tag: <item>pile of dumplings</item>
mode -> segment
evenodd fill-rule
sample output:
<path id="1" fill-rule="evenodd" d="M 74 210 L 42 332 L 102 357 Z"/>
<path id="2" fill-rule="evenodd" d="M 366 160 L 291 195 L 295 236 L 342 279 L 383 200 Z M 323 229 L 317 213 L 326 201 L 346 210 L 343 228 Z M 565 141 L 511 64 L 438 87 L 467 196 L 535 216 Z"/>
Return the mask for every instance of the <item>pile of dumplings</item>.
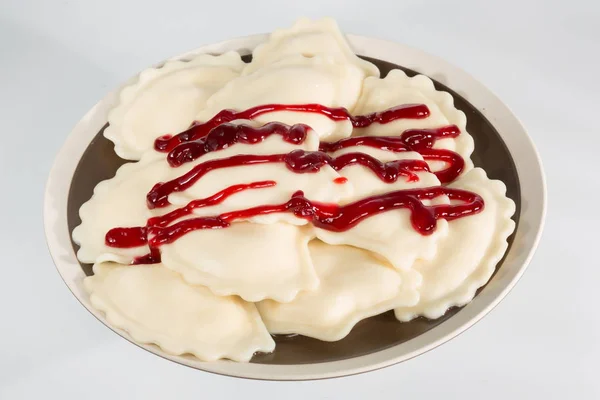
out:
<path id="1" fill-rule="evenodd" d="M 131 161 L 118 169 L 116 176 L 97 185 L 91 198 L 80 208 L 81 223 L 72 233 L 80 262 L 93 264 L 94 275 L 84 279 L 93 306 L 104 313 L 110 325 L 125 330 L 137 342 L 154 344 L 173 355 L 189 353 L 206 362 L 223 358 L 246 363 L 257 352 L 276 352 L 272 334 L 300 334 L 328 342 L 344 338 L 360 320 L 392 310 L 400 322 L 422 316 L 432 319 L 442 316 L 449 307 L 466 305 L 490 278 L 507 248 L 507 240 L 515 225 L 511 218 L 516 209 L 502 182 L 488 179 L 484 170 L 474 167 L 469 158 L 474 148 L 472 137 L 466 131 L 466 115 L 454 107 L 451 95 L 437 90 L 426 76 L 409 77 L 395 69 L 382 79 L 376 66 L 356 56 L 332 19 L 314 21 L 302 19 L 289 29 L 277 30 L 254 50 L 251 63 L 245 63 L 235 51 L 216 56 L 201 54 L 187 61 L 170 61 L 160 67 L 143 71 L 136 82 L 121 91 L 118 104 L 109 114 L 105 136 L 114 143 L 117 155 Z M 369 217 L 347 231 L 336 232 L 320 229 L 290 213 L 263 215 L 236 222 L 225 229 L 196 230 L 160 247 L 161 263 L 133 266 L 132 261 L 150 252 L 147 246 L 112 248 L 105 243 L 105 235 L 111 228 L 144 226 L 147 220 L 237 184 L 268 180 L 277 182 L 275 186 L 241 192 L 216 205 L 195 210 L 193 216 L 210 216 L 260 205 L 285 203 L 299 189 L 311 200 L 342 205 L 385 192 L 442 185 L 433 172 L 417 172 L 418 180 L 401 179 L 387 184 L 359 163 L 337 171 L 326 165 L 316 173 L 296 174 L 280 164 L 245 165 L 211 171 L 187 190 L 169 195 L 169 207 L 149 210 L 145 197 L 155 184 L 177 178 L 201 162 L 243 154 L 282 154 L 296 150 L 317 151 L 321 141 L 329 142 L 352 136 L 393 136 L 414 128 L 436 128 L 449 125 L 458 125 L 461 135 L 436 141 L 435 147 L 455 151 L 466 161 L 461 175 L 447 186 L 475 192 L 485 200 L 483 212 L 451 221 L 439 219 L 434 234 L 422 235 L 411 226 L 409 209 L 396 209 Z M 291 125 L 301 123 L 310 126 L 305 142 L 294 144 L 275 134 L 256 144 L 238 143 L 176 168 L 168 165 L 165 154 L 152 149 L 155 138 L 186 130 L 193 121 L 206 121 L 224 109 L 244 110 L 257 104 L 320 104 L 330 107 L 344 107 L 354 115 L 364 115 L 404 104 L 425 104 L 431 112 L 425 119 L 404 119 L 357 129 L 348 121 L 334 121 L 320 114 L 279 111 L 231 123 L 258 126 L 275 121 Z M 364 146 L 336 150 L 334 157 L 350 151 L 366 153 L 384 162 L 405 159 L 424 160 L 416 151 L 395 152 Z M 430 161 L 430 170 L 444 169 L 444 162 Z M 445 197 L 427 202 L 450 202 Z M 338 177 L 345 177 L 344 184 L 335 183 Z"/>

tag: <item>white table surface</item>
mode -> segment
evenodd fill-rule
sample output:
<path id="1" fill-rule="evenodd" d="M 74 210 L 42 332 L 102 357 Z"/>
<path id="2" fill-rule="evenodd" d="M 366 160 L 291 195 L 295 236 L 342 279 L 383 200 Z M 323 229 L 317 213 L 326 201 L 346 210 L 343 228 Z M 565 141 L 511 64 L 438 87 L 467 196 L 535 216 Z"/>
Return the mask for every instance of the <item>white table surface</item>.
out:
<path id="1" fill-rule="evenodd" d="M 598 120 L 600 102 L 598 76 L 600 68 L 600 8 L 597 0 L 543 1 L 434 1 L 398 0 L 388 2 L 304 0 L 300 1 L 153 1 L 3 0 L 0 4 L 0 90 L 1 210 L 0 245 L 3 260 L 0 272 L 0 399 L 249 399 L 270 398 L 313 399 L 419 398 L 428 399 L 595 399 L 600 398 L 600 295 L 599 216 L 600 124 Z M 56 272 L 45 245 L 41 216 L 44 184 L 53 159 L 73 125 L 105 93 L 132 74 L 160 60 L 210 42 L 286 26 L 301 16 L 334 16 L 345 31 L 403 42 L 440 56 L 470 72 L 497 93 L 525 124 L 541 153 L 548 179 L 549 205 L 546 229 L 536 256 L 519 284 L 492 313 L 464 334 L 437 349 L 405 363 L 363 375 L 317 382 L 279 383 L 234 379 L 205 373 L 174 364 L 135 347 L 105 328 L 75 300 Z"/>

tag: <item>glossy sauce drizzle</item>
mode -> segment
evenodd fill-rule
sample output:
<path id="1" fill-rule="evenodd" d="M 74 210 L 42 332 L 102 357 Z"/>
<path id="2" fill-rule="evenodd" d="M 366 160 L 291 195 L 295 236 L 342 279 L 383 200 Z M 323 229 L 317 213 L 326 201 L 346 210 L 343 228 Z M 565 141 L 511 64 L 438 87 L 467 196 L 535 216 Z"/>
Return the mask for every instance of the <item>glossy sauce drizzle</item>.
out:
<path id="1" fill-rule="evenodd" d="M 396 160 L 384 163 L 374 157 L 364 153 L 347 153 L 335 158 L 319 151 L 311 152 L 298 149 L 286 154 L 261 155 L 243 154 L 220 159 L 210 160 L 195 166 L 188 172 L 173 180 L 155 185 L 147 195 L 147 206 L 151 209 L 164 207 L 169 205 L 168 198 L 169 194 L 186 190 L 198 181 L 201 177 L 214 170 L 239 166 L 272 163 L 284 163 L 288 169 L 296 173 L 316 173 L 326 164 L 336 170 L 340 170 L 349 165 L 360 164 L 370 169 L 385 182 L 395 182 L 399 176 L 406 176 L 410 182 L 419 179 L 415 172 L 429 171 L 428 164 L 421 160 Z"/>
<path id="2" fill-rule="evenodd" d="M 483 199 L 477 194 L 463 190 L 441 187 L 435 187 L 396 191 L 365 198 L 346 205 L 326 204 L 312 201 L 304 197 L 302 192 L 295 193 L 289 201 L 283 204 L 260 206 L 221 214 L 217 217 L 202 217 L 184 220 L 171 226 L 154 230 L 155 236 L 148 242 L 152 247 L 170 243 L 189 231 L 209 228 L 215 219 L 227 225 L 237 220 L 246 220 L 256 216 L 284 212 L 293 213 L 296 217 L 308 220 L 315 226 L 328 231 L 341 232 L 349 230 L 366 218 L 394 209 L 407 208 L 411 210 L 411 221 L 413 228 L 423 235 L 430 235 L 435 229 L 438 219 L 443 218 L 448 221 L 480 212 L 484 206 Z M 445 195 L 452 200 L 460 201 L 460 204 L 449 204 L 425 206 L 421 200 L 430 200 Z"/>
<path id="3" fill-rule="evenodd" d="M 239 125 L 227 123 L 218 126 L 212 129 L 207 135 L 197 139 L 179 144 L 169 152 L 167 159 L 170 166 L 177 167 L 187 162 L 190 162 L 206 154 L 211 152 L 225 149 L 237 143 L 248 144 L 256 144 L 261 142 L 273 135 L 280 135 L 284 141 L 297 145 L 304 143 L 306 139 L 308 132 L 311 128 L 302 124 L 298 124 L 291 126 L 277 122 L 272 122 L 260 127 L 253 127 L 243 124 Z"/>
<path id="4" fill-rule="evenodd" d="M 109 231 L 106 236 L 107 245 L 114 247 L 134 247 L 147 243 L 152 250 L 161 245 L 171 243 L 187 233 L 195 230 L 225 228 L 237 220 L 246 220 L 256 216 L 277 213 L 291 213 L 298 217 L 309 221 L 318 228 L 330 231 L 341 232 L 349 230 L 366 218 L 395 209 L 408 208 L 411 212 L 411 221 L 413 228 L 423 235 L 428 235 L 434 232 L 438 219 L 443 218 L 448 221 L 480 212 L 484 206 L 483 199 L 478 195 L 468 191 L 443 187 L 435 187 L 395 191 L 362 199 L 346 205 L 326 204 L 312 201 L 304 197 L 302 192 L 295 193 L 290 200 L 283 204 L 260 206 L 221 214 L 217 216 L 201 217 L 185 219 L 170 225 L 171 222 L 191 213 L 194 208 L 218 204 L 235 192 L 248 189 L 272 186 L 272 182 L 267 181 L 244 185 L 237 185 L 235 189 L 230 188 L 206 199 L 193 201 L 187 206 L 160 217 L 149 219 L 146 227 L 128 228 L 115 228 Z M 421 200 L 431 200 L 444 195 L 460 204 L 424 205 Z M 154 250 L 142 259 L 146 263 L 160 261 L 159 253 Z M 132 237 L 134 241 L 126 241 L 122 230 L 139 231 Z M 137 238 L 145 237 L 142 244 Z"/>
<path id="5" fill-rule="evenodd" d="M 411 222 L 415 230 L 424 235 L 432 234 L 439 218 L 451 220 L 480 212 L 485 204 L 479 195 L 468 191 L 443 187 L 434 187 L 395 191 L 363 199 L 342 206 L 311 201 L 299 190 L 284 204 L 259 206 L 213 216 L 182 219 L 192 213 L 194 209 L 220 204 L 231 195 L 247 190 L 275 186 L 275 181 L 263 181 L 247 184 L 234 185 L 208 198 L 191 201 L 187 206 L 148 220 L 146 226 L 140 227 L 111 229 L 105 236 L 107 246 L 124 248 L 150 245 L 150 254 L 133 260 L 134 265 L 160 262 L 159 246 L 173 241 L 193 230 L 226 228 L 233 222 L 271 213 L 291 213 L 310 222 L 318 228 L 336 232 L 349 230 L 365 218 L 394 209 L 406 208 L 411 211 Z M 404 131 L 400 136 L 385 136 L 351 137 L 331 143 L 321 143 L 318 151 L 295 150 L 286 154 L 270 154 L 266 155 L 244 154 L 207 161 L 194 166 L 190 171 L 171 181 L 156 184 L 147 195 L 147 206 L 151 209 L 169 206 L 168 197 L 171 193 L 184 191 L 210 171 L 223 168 L 268 163 L 284 163 L 287 168 L 296 173 L 315 173 L 326 164 L 337 170 L 357 163 L 368 168 L 385 182 L 395 182 L 399 176 L 405 176 L 408 181 L 418 180 L 417 171 L 429 171 L 428 163 L 420 160 L 397 160 L 385 163 L 365 153 L 353 152 L 334 157 L 327 154 L 342 149 L 355 146 L 367 146 L 395 152 L 418 151 L 426 161 L 444 161 L 448 167 L 435 173 L 442 183 L 450 182 L 458 176 L 464 167 L 464 161 L 460 155 L 452 151 L 432 148 L 438 139 L 457 137 L 460 133 L 458 127 L 453 125 L 435 129 L 413 129 Z M 330 108 L 316 104 L 296 105 L 271 104 L 259 106 L 243 111 L 223 110 L 206 123 L 196 123 L 186 131 L 174 136 L 166 135 L 155 140 L 155 150 L 168 153 L 167 159 L 170 166 L 177 167 L 210 152 L 222 150 L 236 143 L 253 144 L 261 142 L 271 135 L 280 135 L 284 141 L 294 144 L 302 144 L 306 139 L 309 127 L 302 124 L 290 126 L 275 122 L 257 128 L 246 125 L 236 125 L 227 123 L 237 119 L 252 119 L 266 113 L 277 111 L 291 111 L 317 113 L 336 121 L 349 120 L 357 129 L 376 123 L 383 124 L 406 118 L 415 119 L 426 118 L 430 112 L 424 104 L 401 105 L 381 112 L 360 116 L 351 116 L 345 108 Z M 430 200 L 441 196 L 447 196 L 456 202 L 450 204 L 425 206 L 421 200 Z M 344 184 L 348 179 L 342 177 L 334 179 L 335 183 Z"/>
<path id="6" fill-rule="evenodd" d="M 342 149 L 355 146 L 366 146 L 395 152 L 410 151 L 414 151 L 420 153 L 423 158 L 428 161 L 442 161 L 446 163 L 447 167 L 442 170 L 434 172 L 442 184 L 451 182 L 459 176 L 465 165 L 464 160 L 460 155 L 452 151 L 444 149 L 434 149 L 433 146 L 437 140 L 448 138 L 456 138 L 460 133 L 459 128 L 454 125 L 450 125 L 439 128 L 431 129 L 412 129 L 404 131 L 400 136 L 364 136 L 352 137 L 329 143 L 323 141 L 320 145 L 320 150 L 326 152 L 333 152 Z"/>
<path id="7" fill-rule="evenodd" d="M 184 207 L 174 210 L 164 215 L 148 219 L 146 227 L 115 228 L 111 229 L 106 235 L 106 244 L 111 247 L 129 248 L 136 247 L 143 245 L 147 242 L 148 229 L 154 227 L 163 227 L 175 221 L 192 213 L 194 209 L 220 204 L 229 197 L 235 194 L 246 190 L 263 188 L 275 186 L 277 182 L 271 181 L 261 181 L 248 184 L 235 185 L 227 188 L 207 198 L 195 200 L 189 203 Z"/>
<path id="8" fill-rule="evenodd" d="M 164 215 L 151 218 L 147 220 L 146 226 L 140 227 L 114 228 L 108 231 L 105 237 L 106 246 L 120 248 L 130 248 L 142 246 L 148 244 L 148 235 L 153 234 L 156 230 L 167 226 L 175 221 L 192 213 L 194 209 L 220 204 L 229 197 L 240 192 L 251 189 L 257 189 L 275 186 L 277 182 L 271 181 L 261 181 L 248 184 L 240 184 L 229 187 L 207 198 L 194 200 L 184 207 L 172 211 Z M 134 259 L 132 264 L 148 264 L 159 263 L 161 259 L 159 250 L 155 247 L 151 247 L 149 254 Z M 202 227 L 206 228 L 220 228 L 230 225 L 216 218 L 205 218 Z M 171 228 L 176 232 L 178 232 L 177 226 Z M 180 235 L 184 234 L 179 232 Z"/>
<path id="9" fill-rule="evenodd" d="M 264 114 L 281 111 L 303 112 L 320 114 L 334 121 L 350 121 L 353 127 L 358 128 L 367 127 L 374 123 L 386 124 L 399 119 L 420 119 L 427 118 L 430 113 L 428 107 L 423 104 L 409 104 L 397 106 L 383 111 L 360 116 L 353 116 L 344 108 L 332 108 L 317 104 L 286 105 L 282 104 L 268 104 L 254 107 L 243 111 L 227 110 L 221 111 L 208 121 L 201 123 L 195 123 L 187 130 L 174 136 L 161 136 L 155 140 L 154 147 L 158 152 L 168 152 L 174 149 L 179 144 L 200 139 L 208 135 L 211 130 L 225 123 L 240 119 L 251 120 Z"/>
<path id="10" fill-rule="evenodd" d="M 175 137 L 160 137 L 155 143 L 166 143 L 158 147 L 170 148 L 176 143 L 167 156 L 168 163 L 175 168 L 185 163 L 195 160 L 205 154 L 227 148 L 237 143 L 252 144 L 260 143 L 271 135 L 280 135 L 284 141 L 294 144 L 300 144 L 305 141 L 310 128 L 302 124 L 298 124 L 291 127 L 281 123 L 273 122 L 258 128 L 242 125 L 223 123 L 206 132 L 207 127 L 212 126 L 214 119 L 229 119 L 224 117 L 219 117 L 221 113 L 206 123 L 197 125 Z M 437 140 L 448 138 L 456 138 L 461 132 L 455 124 L 439 128 L 431 129 L 412 129 L 402 132 L 400 136 L 365 136 L 353 137 L 330 143 L 322 142 L 320 146 L 320 151 L 331 152 L 353 146 L 367 146 L 396 152 L 405 151 L 414 151 L 420 153 L 426 161 L 442 161 L 448 166 L 444 169 L 434 173 L 442 183 L 452 182 L 461 173 L 464 167 L 464 160 L 460 155 L 450 150 L 432 148 Z M 354 117 L 352 121 L 356 121 L 356 125 L 363 127 L 375 122 L 386 123 L 405 116 L 407 110 L 417 106 L 412 105 L 407 108 L 394 107 L 395 113 L 387 110 L 378 114 Z M 224 115 L 230 116 L 233 111 L 225 110 Z M 302 106 L 292 106 L 298 109 Z M 249 113 L 245 111 L 237 114 Z"/>

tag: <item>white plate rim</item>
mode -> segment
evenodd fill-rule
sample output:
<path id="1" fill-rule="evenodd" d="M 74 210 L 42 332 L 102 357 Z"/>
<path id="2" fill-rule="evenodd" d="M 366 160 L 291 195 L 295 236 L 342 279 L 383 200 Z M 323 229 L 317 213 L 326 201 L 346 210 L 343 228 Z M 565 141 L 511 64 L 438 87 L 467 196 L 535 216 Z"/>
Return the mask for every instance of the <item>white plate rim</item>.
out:
<path id="1" fill-rule="evenodd" d="M 72 248 L 67 222 L 67 200 L 72 177 L 80 158 L 92 139 L 106 123 L 106 114 L 117 102 L 117 95 L 121 88 L 135 81 L 137 74 L 108 94 L 99 102 L 77 123 L 59 152 L 50 171 L 46 186 L 43 213 L 46 240 L 57 270 L 72 293 L 87 310 L 105 325 L 132 343 L 162 357 L 181 364 L 209 372 L 244 378 L 276 380 L 298 380 L 319 379 L 350 375 L 377 369 L 401 362 L 426 352 L 455 337 L 473 325 L 494 308 L 511 290 L 523 274 L 533 255 L 541 237 L 546 211 L 546 184 L 540 156 L 522 124 L 506 105 L 493 93 L 469 74 L 437 57 L 403 44 L 357 35 L 346 35 L 356 53 L 394 63 L 427 75 L 457 92 L 479 110 L 499 132 L 514 160 L 519 178 L 522 203 L 519 224 L 513 244 L 502 267 L 482 292 L 470 303 L 451 318 L 414 339 L 374 353 L 343 360 L 313 364 L 273 365 L 229 362 L 231 361 L 202 362 L 190 356 L 174 356 L 164 352 L 156 346 L 135 343 L 125 331 L 110 326 L 102 313 L 92 307 L 82 285 L 84 275 Z M 201 47 L 169 59 L 187 59 L 196 54 L 205 53 L 220 53 L 231 50 L 246 54 L 268 37 L 265 33 L 229 40 Z"/>

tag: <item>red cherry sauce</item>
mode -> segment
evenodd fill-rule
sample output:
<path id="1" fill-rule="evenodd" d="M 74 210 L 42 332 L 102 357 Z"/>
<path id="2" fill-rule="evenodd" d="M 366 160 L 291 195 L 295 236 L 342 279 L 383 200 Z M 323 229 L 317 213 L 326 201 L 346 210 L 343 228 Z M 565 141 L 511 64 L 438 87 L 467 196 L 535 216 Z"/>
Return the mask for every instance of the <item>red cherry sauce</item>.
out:
<path id="1" fill-rule="evenodd" d="M 367 146 L 395 152 L 408 151 L 414 151 L 420 153 L 426 161 L 444 161 L 448 166 L 444 169 L 434 173 L 442 183 L 446 183 L 451 182 L 459 176 L 464 167 L 464 160 L 460 155 L 452 151 L 444 149 L 434 149 L 433 146 L 437 140 L 445 138 L 456 138 L 460 133 L 459 127 L 453 125 L 432 129 L 412 129 L 404 131 L 400 136 L 364 136 L 352 137 L 329 143 L 323 142 L 320 145 L 320 150 L 326 152 L 333 152 L 345 148 L 356 146 Z"/>
<path id="2" fill-rule="evenodd" d="M 129 248 L 142 246 L 147 244 L 149 234 L 152 234 L 154 229 L 167 226 L 171 223 L 192 213 L 194 209 L 220 204 L 230 196 L 245 190 L 265 188 L 275 186 L 277 182 L 271 181 L 261 181 L 248 184 L 240 184 L 229 187 L 207 198 L 194 200 L 184 207 L 172 211 L 164 215 L 148 219 L 146 226 L 142 227 L 114 228 L 108 231 L 105 237 L 106 246 L 120 248 Z M 160 262 L 160 254 L 156 248 L 151 248 L 151 253 L 135 259 L 133 264 L 150 264 Z M 216 228 L 228 226 L 229 224 L 222 221 L 217 218 L 205 218 L 204 228 Z M 176 230 L 180 234 L 182 233 Z"/>
<path id="3" fill-rule="evenodd" d="M 339 170 L 349 165 L 360 164 L 370 169 L 385 182 L 395 182 L 399 176 L 406 176 L 410 182 L 419 179 L 415 172 L 422 171 L 429 171 L 428 163 L 420 160 L 396 160 L 384 163 L 366 153 L 348 153 L 334 158 L 321 151 L 311 152 L 298 149 L 286 154 L 260 155 L 235 155 L 227 158 L 211 160 L 199 164 L 183 175 L 170 181 L 155 185 L 147 196 L 147 206 L 151 209 L 164 207 L 169 205 L 168 198 L 169 194 L 183 191 L 189 188 L 203 176 L 212 170 L 239 166 L 269 163 L 285 163 L 288 169 L 296 173 L 314 173 L 319 171 L 322 166 L 329 165 L 335 170 Z"/>
<path id="4" fill-rule="evenodd" d="M 267 113 L 282 111 L 304 112 L 320 114 L 334 121 L 350 121 L 355 128 L 363 128 L 375 123 L 385 124 L 398 119 L 420 119 L 427 118 L 430 113 L 428 107 L 423 104 L 409 104 L 397 106 L 380 112 L 359 116 L 353 116 L 344 108 L 332 108 L 317 104 L 286 105 L 282 104 L 268 104 L 254 107 L 243 111 L 223 110 L 206 122 L 200 123 L 195 123 L 187 130 L 174 136 L 165 135 L 156 139 L 154 145 L 155 150 L 161 152 L 169 152 L 182 143 L 197 140 L 207 136 L 212 129 L 224 123 L 239 119 L 251 120 Z"/>
<path id="5" fill-rule="evenodd" d="M 335 232 L 341 232 L 351 229 L 367 217 L 395 209 L 408 208 L 411 212 L 411 222 L 414 228 L 423 235 L 430 235 L 435 229 L 438 219 L 443 218 L 449 221 L 455 219 L 478 213 L 484 208 L 484 200 L 478 195 L 468 191 L 443 187 L 435 187 L 395 191 L 362 199 L 346 205 L 326 204 L 312 201 L 304 197 L 302 192 L 295 193 L 290 200 L 283 204 L 261 206 L 225 213 L 215 216 L 193 218 L 176 221 L 189 214 L 196 208 L 218 204 L 234 193 L 253 188 L 271 187 L 275 184 L 271 180 L 249 184 L 233 186 L 208 198 L 193 201 L 186 206 L 159 217 L 150 218 L 145 227 L 129 228 L 114 228 L 106 234 L 106 244 L 112 247 L 134 247 L 148 243 L 151 249 L 174 241 L 189 232 L 201 229 L 225 228 L 237 220 L 244 220 L 257 216 L 275 213 L 292 212 L 296 217 L 308 220 L 316 227 Z M 430 200 L 443 195 L 461 203 L 426 206 L 421 200 Z M 142 257 L 143 263 L 159 262 L 156 251 L 152 251 L 149 255 Z M 123 231 L 132 232 L 138 230 L 139 235 L 124 235 Z M 136 238 L 132 241 L 127 240 L 128 237 Z M 139 241 L 143 234 L 144 239 Z"/>
<path id="6" fill-rule="evenodd" d="M 263 141 L 268 137 L 272 135 L 280 135 L 286 142 L 297 145 L 302 144 L 305 140 L 310 127 L 300 124 L 291 126 L 277 122 L 272 122 L 256 128 L 246 125 L 237 125 L 228 123 L 224 123 L 214 128 L 205 136 L 199 138 L 191 141 L 184 142 L 178 145 L 170 151 L 167 157 L 170 166 L 177 167 L 187 162 L 193 161 L 206 154 L 211 152 L 225 149 L 237 143 L 250 144 L 255 144 Z"/>
<path id="7" fill-rule="evenodd" d="M 160 262 L 159 245 L 173 242 L 191 230 L 227 228 L 232 222 L 266 214 L 288 212 L 309 221 L 318 228 L 338 232 L 346 231 L 371 216 L 394 209 L 407 208 L 411 211 L 411 222 L 416 231 L 424 235 L 432 234 L 439 218 L 451 220 L 481 212 L 485 201 L 478 195 L 468 191 L 443 187 L 435 187 L 396 191 L 366 198 L 343 206 L 313 202 L 297 191 L 285 204 L 260 206 L 213 216 L 182 219 L 192 213 L 194 209 L 219 204 L 230 196 L 241 191 L 275 186 L 272 180 L 232 186 L 210 197 L 192 201 L 188 205 L 158 217 L 150 218 L 145 227 L 115 228 L 106 233 L 107 246 L 123 248 L 149 245 L 151 253 L 133 260 L 134 265 Z M 410 181 L 418 180 L 417 171 L 429 171 L 427 162 L 417 160 L 400 160 L 384 163 L 365 153 L 356 152 L 344 154 L 334 158 L 325 153 L 355 146 L 368 146 L 391 151 L 417 151 L 427 160 L 444 161 L 449 166 L 436 173 L 441 182 L 450 182 L 458 176 L 464 167 L 464 161 L 456 152 L 432 148 L 438 139 L 457 137 L 461 132 L 453 125 L 435 129 L 413 129 L 392 137 L 353 137 L 330 143 L 321 143 L 319 151 L 296 150 L 286 154 L 257 155 L 243 154 L 204 162 L 197 165 L 184 175 L 170 181 L 156 184 L 147 195 L 147 204 L 150 209 L 168 206 L 169 194 L 187 189 L 210 171 L 223 168 L 266 163 L 283 163 L 294 173 L 315 173 L 325 164 L 338 171 L 348 165 L 361 164 L 368 168 L 385 182 L 393 182 L 403 175 Z M 290 126 L 275 122 L 256 128 L 245 125 L 227 124 L 236 119 L 252 119 L 269 112 L 288 111 L 319 113 L 335 121 L 349 120 L 355 128 L 363 128 L 375 123 L 385 124 L 401 118 L 421 119 L 430 115 L 426 105 L 403 105 L 380 112 L 361 116 L 351 116 L 345 108 L 330 108 L 316 104 L 296 105 L 269 104 L 242 111 L 224 110 L 205 123 L 196 123 L 186 131 L 174 136 L 166 135 L 155 140 L 155 150 L 169 153 L 167 158 L 171 167 L 177 167 L 210 152 L 224 149 L 236 143 L 255 144 L 274 134 L 281 135 L 284 141 L 295 144 L 303 143 L 310 128 L 301 124 Z M 422 201 L 443 195 L 448 196 L 455 204 L 425 206 Z M 348 179 L 342 177 L 334 179 L 335 183 L 344 184 Z"/>
<path id="8" fill-rule="evenodd" d="M 260 206 L 242 210 L 225 213 L 215 217 L 201 217 L 184 220 L 169 226 L 152 229 L 154 236 L 149 241 L 150 247 L 155 247 L 165 244 L 171 243 L 188 232 L 200 229 L 223 228 L 238 220 L 245 220 L 260 215 L 285 212 L 292 213 L 297 217 L 310 221 L 314 226 L 328 231 L 341 232 L 349 230 L 366 218 L 377 214 L 396 209 L 407 208 L 411 210 L 411 222 L 414 228 L 423 235 L 428 235 L 434 232 L 438 219 L 443 218 L 448 221 L 480 212 L 484 206 L 483 199 L 477 194 L 462 190 L 443 187 L 426 188 L 396 191 L 366 198 L 346 205 L 326 204 L 315 202 L 305 198 L 302 192 L 295 193 L 289 201 L 283 204 Z M 460 201 L 460 204 L 450 204 L 425 206 L 421 200 L 430 200 L 446 194 L 451 200 Z"/>
<path id="9" fill-rule="evenodd" d="M 152 264 L 160 263 L 161 261 L 161 257 L 160 250 L 157 248 L 150 248 L 150 252 L 146 255 L 134 258 L 134 259 L 131 264 L 133 265 Z"/>
<path id="10" fill-rule="evenodd" d="M 171 166 L 176 167 L 196 159 L 207 153 L 224 149 L 236 143 L 255 144 L 263 141 L 266 137 L 276 134 L 281 135 L 285 141 L 295 144 L 303 143 L 310 128 L 303 124 L 294 125 L 291 130 L 284 124 L 273 122 L 256 129 L 246 125 L 233 125 L 226 122 L 239 118 L 251 119 L 268 112 L 285 110 L 292 111 L 317 112 L 336 120 L 350 120 L 354 127 L 366 127 L 374 123 L 385 124 L 401 118 L 421 118 L 429 116 L 429 111 L 425 105 L 407 105 L 396 107 L 377 113 L 360 116 L 351 116 L 344 108 L 328 108 L 321 105 L 266 105 L 239 112 L 224 110 L 207 122 L 196 124 L 186 131 L 176 136 L 167 135 L 159 137 L 154 144 L 157 151 L 169 151 L 167 159 Z M 464 169 L 464 160 L 460 155 L 450 150 L 433 148 L 435 141 L 446 138 L 455 138 L 461 133 L 456 124 L 433 129 L 412 129 L 404 131 L 400 136 L 385 136 L 353 137 L 330 143 L 321 143 L 320 151 L 331 152 L 347 147 L 364 145 L 392 151 L 418 151 L 426 161 L 444 161 L 447 165 L 446 169 L 434 172 L 442 183 L 452 182 Z"/>

